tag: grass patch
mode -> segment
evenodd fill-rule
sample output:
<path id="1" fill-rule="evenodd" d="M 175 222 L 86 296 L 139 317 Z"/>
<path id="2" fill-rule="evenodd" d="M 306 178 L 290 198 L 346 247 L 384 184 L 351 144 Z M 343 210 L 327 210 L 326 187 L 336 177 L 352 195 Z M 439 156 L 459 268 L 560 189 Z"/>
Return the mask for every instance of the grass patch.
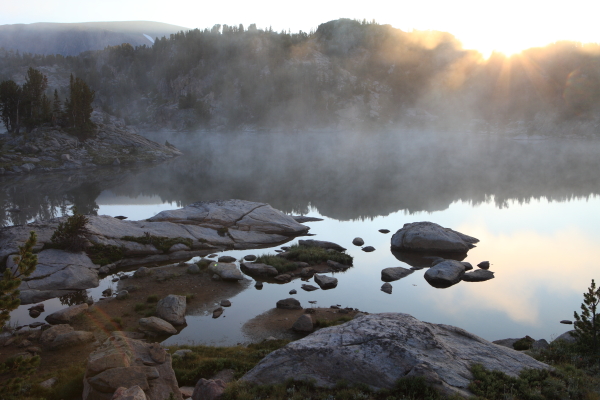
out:
<path id="1" fill-rule="evenodd" d="M 287 252 L 280 255 L 265 254 L 258 257 L 255 262 L 270 265 L 277 269 L 280 273 L 291 271 L 297 269 L 295 262 L 304 262 L 310 265 L 315 265 L 325 263 L 330 260 L 346 265 L 352 265 L 353 261 L 353 257 L 345 253 L 335 252 L 329 252 L 325 249 L 317 247 L 300 246 L 296 244 L 291 246 Z"/>
<path id="2" fill-rule="evenodd" d="M 334 320 L 317 319 L 314 324 L 315 329 L 316 328 L 321 328 L 339 325 L 352 320 L 353 318 L 347 316 L 343 316 L 338 318 Z"/>
<path id="3" fill-rule="evenodd" d="M 86 252 L 94 264 L 105 265 L 113 263 L 124 258 L 124 251 L 120 246 L 109 245 L 95 244 L 95 245 L 87 249 L 86 248 Z"/>
<path id="4" fill-rule="evenodd" d="M 152 307 L 148 309 L 142 315 L 146 318 L 150 317 L 155 316 L 156 312 L 156 307 Z"/>
<path id="5" fill-rule="evenodd" d="M 123 240 L 130 241 L 146 245 L 149 244 L 166 253 L 173 245 L 178 244 L 183 244 L 187 246 L 191 249 L 193 244 L 192 239 L 188 238 L 179 237 L 173 238 L 158 236 L 151 235 L 146 232 L 146 234 L 142 236 L 138 237 L 130 236 L 125 236 L 120 239 Z"/>
<path id="6" fill-rule="evenodd" d="M 252 344 L 245 347 L 241 346 L 229 347 L 193 346 L 170 346 L 169 349 L 173 352 L 179 349 L 187 348 L 193 351 L 184 357 L 178 357 L 173 360 L 173 366 L 179 386 L 194 386 L 200 378 L 208 379 L 218 372 L 224 369 L 231 369 L 235 371 L 234 378 L 238 379 L 257 364 L 264 356 L 290 342 L 286 340 L 276 340 L 274 341 L 268 341 L 258 344 Z"/>
<path id="7" fill-rule="evenodd" d="M 66 368 L 53 371 L 52 374 L 38 380 L 32 387 L 28 394 L 22 397 L 25 399 L 42 399 L 51 400 L 74 399 L 81 397 L 83 390 L 83 379 L 86 367 L 87 366 L 83 365 L 71 365 Z M 54 376 L 58 379 L 57 383 L 50 389 L 45 389 L 39 386 L 39 383 Z"/>
<path id="8" fill-rule="evenodd" d="M 159 300 L 158 295 L 151 295 L 147 297 L 146 302 L 149 303 L 157 303 Z"/>
<path id="9" fill-rule="evenodd" d="M 134 311 L 136 312 L 140 312 L 145 310 L 148 306 L 146 303 L 136 303 L 134 307 Z"/>

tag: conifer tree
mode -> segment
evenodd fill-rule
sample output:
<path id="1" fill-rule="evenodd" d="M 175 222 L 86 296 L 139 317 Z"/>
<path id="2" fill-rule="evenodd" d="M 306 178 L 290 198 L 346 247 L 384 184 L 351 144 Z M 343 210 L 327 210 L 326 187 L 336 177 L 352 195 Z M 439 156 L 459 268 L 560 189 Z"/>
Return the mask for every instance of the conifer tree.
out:
<path id="1" fill-rule="evenodd" d="M 57 126 L 62 116 L 62 106 L 58 93 L 58 92 L 55 88 L 54 93 L 52 107 L 52 122 L 55 127 Z"/>
<path id="2" fill-rule="evenodd" d="M 74 78 L 71 73 L 69 91 L 70 95 L 65 104 L 67 118 L 70 126 L 75 130 L 77 135 L 83 138 L 91 137 L 94 125 L 91 120 L 91 114 L 93 111 L 92 103 L 96 93 L 80 78 Z"/>
<path id="3" fill-rule="evenodd" d="M 49 102 L 44 93 L 48 86 L 47 77 L 39 71 L 30 67 L 27 72 L 26 80 L 22 87 L 24 116 L 22 117 L 23 122 L 27 129 L 29 131 L 45 122 L 49 114 L 44 115 L 45 111 L 49 111 Z M 47 100 L 47 104 L 43 103 Z"/>
<path id="4" fill-rule="evenodd" d="M 574 311 L 575 325 L 575 331 L 573 335 L 577 340 L 577 342 L 581 349 L 587 352 L 597 353 L 600 349 L 600 317 L 598 307 L 600 303 L 600 288 L 596 289 L 595 281 L 592 279 L 591 285 L 588 289 L 588 293 L 584 293 L 584 301 L 581 306 L 581 315 Z"/>
<path id="5" fill-rule="evenodd" d="M 38 240 L 35 232 L 31 230 L 30 236 L 23 246 L 19 246 L 19 255 L 14 257 L 16 267 L 12 270 L 8 268 L 4 271 L 4 275 L 0 281 L 0 327 L 3 327 L 10 318 L 10 312 L 15 309 L 20 305 L 19 292 L 18 288 L 21 283 L 21 278 L 29 276 L 35 270 L 37 263 L 37 255 L 33 254 L 33 248 Z"/>
<path id="6" fill-rule="evenodd" d="M 19 133 L 20 123 L 20 119 L 19 110 L 21 106 L 21 87 L 12 80 L 9 80 L 0 82 L 0 117 L 8 132 L 11 133 Z"/>

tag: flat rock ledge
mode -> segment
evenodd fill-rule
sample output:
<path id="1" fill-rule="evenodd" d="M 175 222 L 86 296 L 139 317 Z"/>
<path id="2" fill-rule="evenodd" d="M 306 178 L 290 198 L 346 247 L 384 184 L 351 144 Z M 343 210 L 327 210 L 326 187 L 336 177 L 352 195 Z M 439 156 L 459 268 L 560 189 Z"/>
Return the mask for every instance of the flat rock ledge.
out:
<path id="1" fill-rule="evenodd" d="M 89 246 L 114 246 L 122 250 L 123 258 L 111 264 L 102 266 L 94 263 L 86 253 L 72 253 L 55 249 L 43 249 L 44 245 L 51 242 L 50 238 L 60 222 L 65 221 L 67 217 L 62 217 L 26 225 L 0 228 L 0 265 L 5 263 L 8 268 L 14 268 L 13 256 L 18 253 L 18 247 L 25 243 L 31 230 L 36 231 L 38 240 L 35 250 L 39 251 L 36 271 L 29 277 L 24 279 L 20 288 L 22 304 L 29 304 L 60 296 L 74 291 L 97 287 L 99 283 L 98 274 L 111 272 L 118 268 L 174 262 L 180 261 L 228 249 L 254 249 L 282 244 L 308 232 L 310 228 L 297 222 L 292 218 L 267 204 L 234 199 L 222 201 L 198 202 L 176 210 L 163 211 L 147 220 L 136 221 L 122 220 L 108 216 L 88 216 L 89 221 L 87 225 Z M 126 238 L 141 239 L 148 236 L 165 237 L 185 242 L 166 249 Z"/>
<path id="2" fill-rule="evenodd" d="M 471 365 L 480 364 L 489 370 L 501 371 L 515 377 L 523 368 L 547 369 L 552 368 L 527 355 L 489 342 L 460 328 L 447 325 L 422 322 L 407 314 L 395 313 L 384 313 L 360 316 L 342 325 L 321 329 L 268 355 L 254 368 L 240 379 L 262 385 L 283 383 L 289 379 L 312 381 L 319 387 L 334 387 L 339 380 L 365 384 L 374 389 L 392 388 L 398 379 L 404 377 L 424 377 L 429 384 L 446 394 L 457 393 L 464 396 L 469 396 L 468 386 L 473 377 L 470 371 Z"/>
<path id="3" fill-rule="evenodd" d="M 475 238 L 453 230 L 449 228 L 445 228 L 435 223 L 425 221 L 406 224 L 391 237 L 391 246 L 393 250 L 409 251 L 430 252 L 466 253 L 469 249 L 473 248 L 475 243 L 480 241 Z"/>

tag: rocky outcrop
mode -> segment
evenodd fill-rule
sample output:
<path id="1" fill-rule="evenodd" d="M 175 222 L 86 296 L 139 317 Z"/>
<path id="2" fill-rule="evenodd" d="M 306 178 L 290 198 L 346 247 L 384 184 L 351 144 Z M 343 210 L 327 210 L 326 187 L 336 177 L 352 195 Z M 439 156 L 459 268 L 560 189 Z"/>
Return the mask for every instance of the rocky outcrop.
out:
<path id="1" fill-rule="evenodd" d="M 431 286 L 438 288 L 447 288 L 461 281 L 462 278 L 465 273 L 465 267 L 461 262 L 453 260 L 445 260 L 437 264 L 425 272 L 424 277 Z"/>
<path id="2" fill-rule="evenodd" d="M 486 369 L 500 371 L 514 377 L 524 368 L 546 369 L 550 367 L 522 353 L 493 344 L 460 328 L 447 325 L 422 322 L 407 314 L 386 313 L 361 316 L 339 326 L 323 328 L 268 355 L 254 368 L 240 379 L 258 384 L 280 384 L 289 379 L 312 381 L 316 385 L 322 387 L 333 387 L 340 380 L 367 385 L 375 389 L 392 388 L 398 379 L 405 377 L 423 377 L 430 384 L 445 393 L 468 395 L 468 386 L 472 378 L 470 367 L 475 364 L 482 364 Z"/>
<path id="3" fill-rule="evenodd" d="M 185 317 L 186 307 L 186 296 L 174 295 L 171 294 L 162 299 L 157 303 L 156 312 L 157 317 L 162 319 L 174 325 L 182 325 L 186 323 Z"/>
<path id="4" fill-rule="evenodd" d="M 31 230 L 37 231 L 38 241 L 35 250 L 39 251 L 36 271 L 22 282 L 20 289 L 22 304 L 28 304 L 63 295 L 75 291 L 98 286 L 98 272 L 107 273 L 116 268 L 120 268 L 185 260 L 195 256 L 203 256 L 219 250 L 258 248 L 287 242 L 294 236 L 306 233 L 310 229 L 267 204 L 236 200 L 195 203 L 181 209 L 162 212 L 146 221 L 129 221 L 106 216 L 88 216 L 88 243 L 101 249 L 111 245 L 122 250 L 123 258 L 109 265 L 101 266 L 93 263 L 86 253 L 71 253 L 54 249 L 42 250 L 45 244 L 50 242 L 50 238 L 60 222 L 65 221 L 66 217 L 56 218 L 48 221 L 32 223 L 25 226 L 13 226 L 0 229 L 0 262 L 6 262 L 8 267 L 14 268 L 13 257 L 27 239 Z M 186 245 L 178 247 L 172 245 L 166 249 L 153 240 L 166 237 Z M 237 271 L 237 279 L 243 279 L 241 273 Z"/>
<path id="5" fill-rule="evenodd" d="M 97 123 L 98 127 L 95 137 L 82 142 L 75 137 L 57 129 L 45 127 L 35 129 L 26 135 L 1 135 L 0 140 L 0 146 L 8 152 L 0 156 L 0 162 L 4 165 L 3 174 L 10 174 L 67 170 L 78 169 L 110 165 L 136 164 L 142 162 L 154 162 L 163 161 L 181 155 L 180 151 L 173 146 L 161 145 L 135 133 L 132 129 L 109 124 Z"/>
<path id="6" fill-rule="evenodd" d="M 406 224 L 391 237 L 391 247 L 395 250 L 425 252 L 446 252 L 465 253 L 480 240 L 431 222 L 416 222 Z"/>
<path id="7" fill-rule="evenodd" d="M 143 390 L 148 400 L 160 400 L 169 399 L 172 392 L 174 400 L 182 400 L 182 398 L 171 363 L 171 356 L 157 343 L 150 344 L 123 336 L 113 334 L 99 349 L 90 354 L 84 379 L 83 400 L 110 400 L 114 392 L 121 387 L 129 388 L 137 385 Z"/>

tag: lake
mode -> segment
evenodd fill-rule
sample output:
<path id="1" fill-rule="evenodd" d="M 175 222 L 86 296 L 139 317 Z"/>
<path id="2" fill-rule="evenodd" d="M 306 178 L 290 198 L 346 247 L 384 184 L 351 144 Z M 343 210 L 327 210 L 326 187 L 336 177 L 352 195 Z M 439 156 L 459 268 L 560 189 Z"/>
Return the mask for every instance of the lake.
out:
<path id="1" fill-rule="evenodd" d="M 289 297 L 290 289 L 298 290 L 296 297 L 307 308 L 309 299 L 321 307 L 339 304 L 369 312 L 403 312 L 425 321 L 459 326 L 488 340 L 528 336 L 549 340 L 572 328 L 558 321 L 573 318 L 592 279 L 599 279 L 600 207 L 600 141 L 582 138 L 508 137 L 446 132 L 396 132 L 348 134 L 322 132 L 209 134 L 205 133 L 146 132 L 145 136 L 158 141 L 168 140 L 186 153 L 178 159 L 155 165 L 0 177 L 1 224 L 9 225 L 62 215 L 74 204 L 80 212 L 128 216 L 131 220 L 147 218 L 162 210 L 180 207 L 197 201 L 235 198 L 268 203 L 283 212 L 319 217 L 325 221 L 307 223 L 315 239 L 335 242 L 345 247 L 354 258 L 354 268 L 335 275 L 340 282 L 335 290 L 309 292 L 300 291 L 300 279 L 287 284 L 267 284 L 260 292 L 251 285 L 231 300 L 233 304 L 220 319 L 192 309 L 182 332 L 164 342 L 229 345 L 249 340 L 241 328 L 245 322 L 274 307 L 277 300 Z M 381 269 L 407 265 L 390 253 L 390 236 L 408 222 L 430 221 L 480 239 L 464 260 L 474 265 L 488 259 L 496 279 L 477 283 L 462 282 L 447 289 L 434 289 L 424 280 L 422 269 L 394 283 L 391 296 L 381 291 Z M 35 322 L 28 315 L 26 305 L 11 313 L 14 325 Z M 350 242 L 357 236 L 377 250 L 367 254 Z M 98 288 L 87 290 L 95 300 L 112 282 L 107 276 Z M 240 258 L 247 254 L 264 254 L 270 249 L 220 252 Z M 64 307 L 58 298 L 46 301 L 47 312 Z M 387 235 L 377 231 L 383 228 L 391 230 Z"/>

